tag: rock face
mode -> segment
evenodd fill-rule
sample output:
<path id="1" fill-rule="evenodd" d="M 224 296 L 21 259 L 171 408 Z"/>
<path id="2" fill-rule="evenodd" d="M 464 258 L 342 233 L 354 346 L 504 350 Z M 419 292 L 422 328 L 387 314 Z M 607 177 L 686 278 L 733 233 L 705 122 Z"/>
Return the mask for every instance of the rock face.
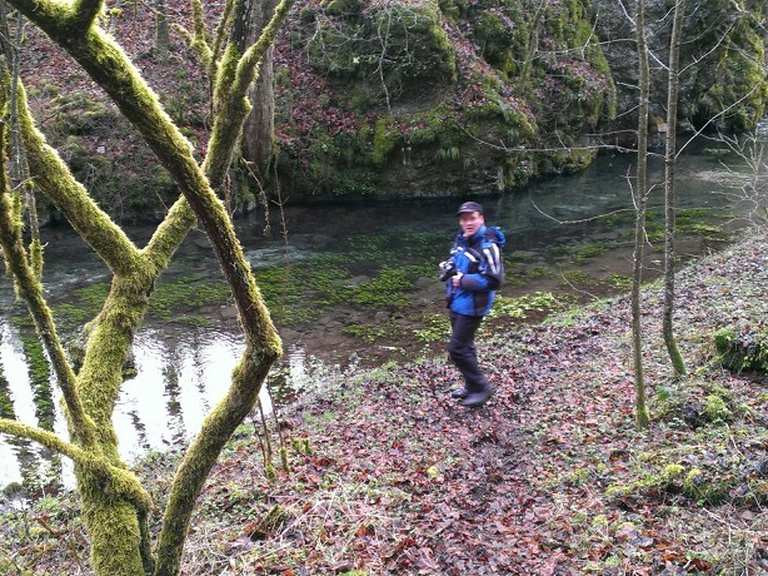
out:
<path id="1" fill-rule="evenodd" d="M 517 189 L 533 177 L 579 170 L 591 162 L 598 139 L 586 135 L 635 127 L 637 59 L 631 20 L 615 0 L 411 0 L 385 3 L 367 0 L 303 1 L 279 48 L 283 63 L 289 64 L 278 85 L 280 176 L 294 199 L 313 200 L 492 194 Z M 682 58 L 684 70 L 681 93 L 681 127 L 700 127 L 722 110 L 748 95 L 711 127 L 731 131 L 751 130 L 765 114 L 768 103 L 763 1 L 749 0 L 736 6 L 731 0 L 714 0 L 689 7 Z M 651 0 L 648 35 L 655 58 L 666 61 L 671 23 L 667 1 Z M 654 65 L 653 129 L 664 122 L 667 78 L 662 65 Z M 599 142 L 633 144 L 632 133 Z"/>
<path id="2" fill-rule="evenodd" d="M 729 0 L 709 0 L 705 2 L 688 1 L 681 50 L 681 81 L 679 118 L 683 128 L 700 127 L 731 105 L 744 98 L 742 102 L 711 124 L 712 128 L 727 131 L 750 131 L 768 112 L 768 79 L 766 75 L 766 9 L 764 0 L 748 0 L 737 4 Z M 606 49 L 606 56 L 618 88 L 619 110 L 630 110 L 637 95 L 632 87 L 637 85 L 637 58 L 633 41 L 620 41 L 634 37 L 632 26 L 620 3 L 610 0 L 592 0 L 597 32 L 603 40 L 612 41 Z M 651 115 L 655 125 L 665 121 L 667 84 L 666 70 L 658 63 L 667 61 L 669 37 L 671 26 L 670 2 L 663 0 L 647 0 L 649 48 L 653 51 Z M 621 120 L 622 127 L 635 127 L 636 118 L 630 115 Z"/>
<path id="3" fill-rule="evenodd" d="M 497 193 L 518 188 L 535 176 L 578 170 L 590 164 L 594 154 L 583 135 L 607 125 L 616 113 L 615 90 L 608 62 L 594 30 L 590 5 L 586 0 L 527 2 L 504 0 L 422 0 L 383 3 L 364 0 L 334 0 L 329 3 L 304 0 L 278 47 L 278 66 L 284 73 L 277 73 L 279 174 L 292 199 L 312 200 L 438 196 Z M 545 148 L 556 149 L 550 152 L 531 151 Z"/>

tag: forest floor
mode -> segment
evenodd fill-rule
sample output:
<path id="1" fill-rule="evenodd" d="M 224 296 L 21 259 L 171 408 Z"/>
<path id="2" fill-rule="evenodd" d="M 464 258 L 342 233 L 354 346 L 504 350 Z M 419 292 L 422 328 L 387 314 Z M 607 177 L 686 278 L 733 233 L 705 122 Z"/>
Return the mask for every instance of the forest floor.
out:
<path id="1" fill-rule="evenodd" d="M 442 357 L 364 371 L 309 399 L 282 415 L 291 473 L 278 468 L 274 480 L 268 480 L 258 442 L 250 423 L 242 426 L 217 465 L 200 499 L 185 553 L 184 574 L 374 575 L 393 574 L 445 575 L 688 574 L 768 574 L 768 383 L 755 377 L 735 376 L 718 366 L 712 335 L 721 326 L 755 324 L 768 318 L 768 238 L 758 235 L 693 263 L 678 274 L 677 333 L 691 376 L 674 382 L 661 338 L 661 291 L 657 282 L 644 290 L 645 365 L 653 420 L 649 432 L 638 432 L 634 423 L 628 296 L 621 296 L 552 316 L 540 324 L 498 330 L 478 344 L 482 360 L 498 390 L 492 400 L 480 409 L 466 410 L 449 398 L 448 391 L 458 383 L 456 370 Z M 78 518 L 76 497 L 42 500 L 31 509 L 6 515 L 0 525 L 0 559 L 13 573 L 87 574 L 87 539 Z M 163 503 L 176 457 L 158 454 L 145 460 L 138 470 L 159 503 Z"/>

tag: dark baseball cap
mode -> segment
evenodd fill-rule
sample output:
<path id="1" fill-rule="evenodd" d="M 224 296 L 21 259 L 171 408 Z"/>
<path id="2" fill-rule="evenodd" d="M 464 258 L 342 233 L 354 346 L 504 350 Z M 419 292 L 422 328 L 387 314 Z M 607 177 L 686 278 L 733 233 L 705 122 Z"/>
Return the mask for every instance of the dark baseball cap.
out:
<path id="1" fill-rule="evenodd" d="M 478 212 L 482 214 L 484 212 L 482 207 L 479 203 L 472 201 L 462 203 L 457 212 L 457 216 L 463 213 L 467 213 Z"/>

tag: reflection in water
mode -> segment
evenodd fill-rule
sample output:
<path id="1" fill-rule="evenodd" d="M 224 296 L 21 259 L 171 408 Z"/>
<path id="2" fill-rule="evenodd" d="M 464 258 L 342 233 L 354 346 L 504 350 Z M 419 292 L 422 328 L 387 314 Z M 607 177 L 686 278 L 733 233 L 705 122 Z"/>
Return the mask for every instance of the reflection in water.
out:
<path id="1" fill-rule="evenodd" d="M 177 369 L 178 360 L 175 353 L 171 354 L 168 362 L 163 370 L 163 374 L 165 382 L 166 409 L 169 417 L 168 426 L 171 436 L 167 442 L 171 448 L 176 448 L 180 447 L 184 438 L 184 430 L 185 430 L 180 399 L 181 389 L 179 385 L 179 379 Z"/>
<path id="2" fill-rule="evenodd" d="M 8 477 L 6 482 L 19 482 L 28 487 L 37 487 L 39 483 L 38 471 L 39 463 L 29 441 L 21 438 L 10 438 L 8 444 L 0 443 L 0 458 L 4 464 L 3 469 L 10 468 L 6 464 L 14 461 L 14 454 L 18 465 L 16 474 Z M 13 398 L 8 380 L 6 379 L 3 365 L 0 361 L 0 418 L 16 419 L 16 414 L 14 408 Z M 0 329 L 0 350 L 4 339 L 4 330 Z"/>
<path id="3" fill-rule="evenodd" d="M 171 341 L 162 340 L 163 334 L 152 329 L 138 333 L 134 346 L 137 374 L 125 382 L 112 420 L 120 442 L 120 453 L 129 461 L 148 451 L 166 451 L 169 447 L 179 447 L 194 436 L 208 412 L 225 394 L 230 382 L 230 376 L 244 347 L 236 335 L 195 331 L 186 337 Z M 0 349 L 0 365 L 12 376 L 0 378 L 0 408 L 10 417 L 17 417 L 22 421 L 37 425 L 23 350 L 10 345 L 6 327 Z M 36 486 L 50 473 L 37 456 L 36 448 L 25 441 L 12 440 L 0 442 L 0 456 L 5 464 L 0 470 L 0 486 L 13 482 L 22 482 L 27 486 Z M 265 386 L 259 398 L 267 412 L 271 411 L 272 405 Z M 57 432 L 66 438 L 66 432 L 57 425 L 63 419 L 57 402 L 56 406 Z M 73 486 L 71 467 L 64 472 L 64 485 Z M 20 413 L 13 412 L 14 406 L 21 406 Z"/>
<path id="4" fill-rule="evenodd" d="M 149 451 L 151 447 L 147 438 L 146 431 L 146 427 L 143 422 L 142 422 L 137 410 L 130 410 L 128 413 L 137 435 L 137 444 L 145 451 Z"/>
<path id="5" fill-rule="evenodd" d="M 202 407 L 205 413 L 210 412 L 210 406 L 205 399 L 205 393 L 206 383 L 204 377 L 205 364 L 200 353 L 201 348 L 200 343 L 200 339 L 198 331 L 194 331 L 192 336 L 193 342 L 193 360 L 192 360 L 194 372 L 196 377 L 198 392 L 203 401 Z"/>
<path id="6" fill-rule="evenodd" d="M 39 339 L 31 327 L 23 327 L 20 332 L 23 353 L 33 397 L 37 425 L 42 429 L 53 432 L 55 428 L 55 422 L 56 416 L 52 390 L 55 383 L 48 358 Z M 47 463 L 47 468 L 40 469 L 41 485 L 47 492 L 57 492 L 61 487 L 62 465 L 61 458 L 59 454 L 42 446 L 37 446 L 43 462 Z"/>

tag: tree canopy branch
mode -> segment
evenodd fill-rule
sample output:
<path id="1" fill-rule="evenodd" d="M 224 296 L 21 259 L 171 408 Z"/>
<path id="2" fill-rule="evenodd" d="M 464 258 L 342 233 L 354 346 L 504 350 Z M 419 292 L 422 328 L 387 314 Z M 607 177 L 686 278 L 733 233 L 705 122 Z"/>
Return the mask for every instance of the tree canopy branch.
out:
<path id="1" fill-rule="evenodd" d="M 247 49 L 238 63 L 235 79 L 235 83 L 232 89 L 232 94 L 237 95 L 241 93 L 245 94 L 252 81 L 254 80 L 257 72 L 257 66 L 272 43 L 273 43 L 278 31 L 292 4 L 292 0 L 281 0 L 276 7 L 271 19 L 264 29 L 256 42 Z"/>
<path id="2" fill-rule="evenodd" d="M 219 189 L 225 178 L 242 125 L 249 111 L 245 98 L 250 84 L 255 78 L 258 64 L 274 38 L 279 27 L 286 15 L 292 0 L 284 0 L 277 7 L 271 20 L 257 41 L 251 48 L 253 56 L 257 56 L 248 70 L 242 70 L 232 64 L 242 62 L 246 55 L 237 61 L 233 46 L 229 45 L 222 64 L 218 69 L 217 78 L 219 109 L 215 117 L 214 125 L 208 144 L 206 157 L 202 166 L 213 190 Z M 159 265 L 169 259 L 195 221 L 194 213 L 190 209 L 185 198 L 181 197 L 172 207 L 163 222 L 158 228 L 145 249 L 145 254 Z M 241 81 L 235 87 L 234 82 L 236 72 L 241 75 Z"/>
<path id="3" fill-rule="evenodd" d="M 179 25 L 173 26 L 185 39 L 192 50 L 197 54 L 200 59 L 203 68 L 206 72 L 211 69 L 213 53 L 209 44 L 206 31 L 201 0 L 191 0 L 191 4 L 193 12 L 193 17 L 194 31 L 192 32 Z"/>
<path id="4" fill-rule="evenodd" d="M 9 0 L 21 10 L 73 56 L 84 69 L 111 97 L 126 117 L 139 131 L 178 184 L 186 202 L 178 201 L 144 253 L 149 261 L 158 260 L 149 248 L 159 247 L 163 257 L 183 238 L 186 226 L 194 221 L 186 214 L 191 209 L 208 234 L 234 296 L 245 333 L 246 349 L 233 375 L 231 386 L 226 396 L 207 418 L 174 479 L 158 546 L 156 575 L 173 575 L 177 573 L 191 512 L 205 480 L 228 438 L 253 406 L 269 368 L 282 351 L 282 346 L 224 205 L 214 192 L 226 175 L 235 145 L 250 107 L 246 99 L 246 93 L 263 55 L 276 34 L 278 26 L 287 13 L 290 1 L 283 0 L 257 42 L 240 57 L 231 42 L 224 56 L 217 80 L 217 96 L 222 95 L 205 163 L 201 168 L 194 159 L 190 145 L 162 108 L 157 98 L 116 43 L 98 27 L 92 27 L 84 37 L 72 43 L 62 29 L 30 8 L 28 0 Z M 109 297 L 118 303 L 128 298 L 132 326 L 134 316 L 138 317 L 142 302 L 129 300 L 142 296 L 127 279 L 124 286 L 114 285 Z M 99 378 L 87 378 L 81 369 L 81 376 L 96 386 Z M 86 396 L 103 403 L 95 390 Z M 86 354 L 88 358 L 95 336 L 91 337 Z M 124 349 L 122 341 L 112 347 Z M 236 81 L 224 84 L 223 78 Z M 110 407 L 100 406 L 98 410 L 105 411 Z M 115 392 L 110 385 L 109 397 Z"/>
<path id="5" fill-rule="evenodd" d="M 226 0 L 223 12 L 216 29 L 214 43 L 212 50 L 212 57 L 210 69 L 210 77 L 215 78 L 217 74 L 217 70 L 218 60 L 224 45 L 224 40 L 228 28 L 230 24 L 234 5 L 234 0 Z"/>

